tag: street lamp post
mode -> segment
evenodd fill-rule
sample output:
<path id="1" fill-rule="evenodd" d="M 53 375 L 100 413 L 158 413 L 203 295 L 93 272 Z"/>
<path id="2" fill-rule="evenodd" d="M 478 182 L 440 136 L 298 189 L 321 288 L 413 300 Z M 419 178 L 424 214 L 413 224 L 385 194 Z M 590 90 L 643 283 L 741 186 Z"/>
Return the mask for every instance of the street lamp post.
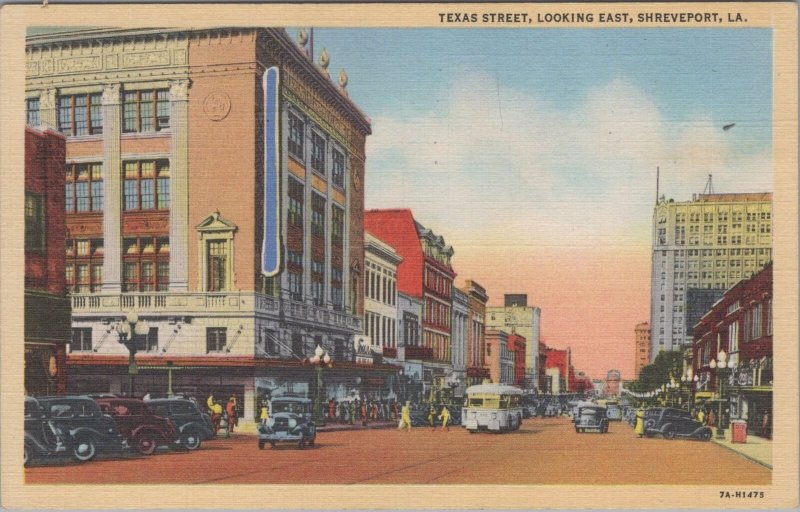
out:
<path id="1" fill-rule="evenodd" d="M 323 383 L 322 378 L 323 367 L 332 367 L 332 357 L 318 345 L 315 350 L 315 355 L 307 360 L 314 366 L 316 377 L 316 391 L 314 396 L 313 413 L 312 417 L 316 425 L 320 426 L 324 425 L 324 415 L 321 414 L 321 399 Z"/>
<path id="2" fill-rule="evenodd" d="M 134 377 L 138 372 L 135 360 L 135 355 L 139 349 L 141 337 L 149 334 L 149 328 L 145 322 L 140 320 L 137 312 L 132 310 L 127 314 L 125 319 L 117 323 L 116 330 L 119 336 L 119 343 L 124 344 L 129 352 L 128 377 L 128 393 L 131 398 L 134 392 Z"/>
<path id="3" fill-rule="evenodd" d="M 709 365 L 712 369 L 716 369 L 718 401 L 717 433 L 716 435 L 717 439 L 724 439 L 725 436 L 724 431 L 725 431 L 723 419 L 724 380 L 726 375 L 736 367 L 734 360 L 729 360 L 724 350 L 720 350 L 717 356 L 717 360 L 711 359 Z"/>

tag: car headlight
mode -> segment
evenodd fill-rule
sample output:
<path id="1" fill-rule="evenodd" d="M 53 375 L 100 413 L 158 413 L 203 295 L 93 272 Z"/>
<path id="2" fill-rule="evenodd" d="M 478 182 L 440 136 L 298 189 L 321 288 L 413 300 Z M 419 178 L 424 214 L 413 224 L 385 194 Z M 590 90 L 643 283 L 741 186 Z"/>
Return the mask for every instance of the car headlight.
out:
<path id="1" fill-rule="evenodd" d="M 274 427 L 275 421 L 273 418 L 269 418 L 266 423 L 267 427 L 271 427 L 270 428 Z"/>
<path id="2" fill-rule="evenodd" d="M 291 418 L 293 419 L 289 419 L 288 424 L 289 428 L 290 428 L 294 429 L 297 425 L 297 423 L 296 419 L 295 419 Z"/>

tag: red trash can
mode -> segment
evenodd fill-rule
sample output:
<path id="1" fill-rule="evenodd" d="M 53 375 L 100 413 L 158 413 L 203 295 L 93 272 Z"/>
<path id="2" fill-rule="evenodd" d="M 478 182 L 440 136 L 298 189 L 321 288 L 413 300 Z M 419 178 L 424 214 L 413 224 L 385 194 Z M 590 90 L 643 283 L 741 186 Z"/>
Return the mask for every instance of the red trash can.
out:
<path id="1" fill-rule="evenodd" d="M 735 420 L 731 422 L 732 426 L 732 443 L 747 443 L 747 423 L 742 420 Z"/>

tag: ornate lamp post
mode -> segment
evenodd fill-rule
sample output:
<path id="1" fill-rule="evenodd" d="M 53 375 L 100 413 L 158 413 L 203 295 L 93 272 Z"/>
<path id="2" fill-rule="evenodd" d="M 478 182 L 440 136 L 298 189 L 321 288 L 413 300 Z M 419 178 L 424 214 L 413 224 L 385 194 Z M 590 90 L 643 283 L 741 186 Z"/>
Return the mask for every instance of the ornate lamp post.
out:
<path id="1" fill-rule="evenodd" d="M 127 314 L 125 319 L 117 323 L 116 330 L 119 336 L 119 343 L 124 344 L 129 352 L 128 379 L 128 393 L 132 398 L 134 391 L 134 377 L 138 372 L 135 360 L 135 355 L 139 349 L 143 347 L 141 342 L 143 337 L 149 333 L 149 328 L 144 321 L 140 321 L 138 313 L 133 310 Z"/>
<path id="2" fill-rule="evenodd" d="M 717 381 L 718 402 L 717 433 L 716 437 L 719 439 L 725 439 L 724 430 L 725 430 L 723 418 L 724 383 L 726 375 L 736 367 L 734 360 L 729 360 L 725 351 L 721 349 L 717 356 L 717 360 L 713 359 L 709 362 L 710 368 L 715 369 Z"/>
<path id="3" fill-rule="evenodd" d="M 315 355 L 307 360 L 314 366 L 316 375 L 316 391 L 314 396 L 313 411 L 312 417 L 316 425 L 320 426 L 324 424 L 324 417 L 321 413 L 321 399 L 323 383 L 322 382 L 322 372 L 325 367 L 332 367 L 332 357 L 318 345 L 315 350 Z"/>

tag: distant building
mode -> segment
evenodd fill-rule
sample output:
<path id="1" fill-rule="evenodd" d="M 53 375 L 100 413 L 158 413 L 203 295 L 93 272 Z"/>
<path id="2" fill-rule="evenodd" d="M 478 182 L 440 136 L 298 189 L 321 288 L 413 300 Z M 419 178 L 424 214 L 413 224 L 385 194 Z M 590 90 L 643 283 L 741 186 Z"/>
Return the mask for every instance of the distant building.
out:
<path id="1" fill-rule="evenodd" d="M 486 331 L 486 363 L 490 371 L 490 378 L 493 383 L 509 384 L 513 384 L 514 378 L 514 355 L 512 351 L 509 347 L 509 335 L 503 331 L 490 329 Z"/>
<path id="2" fill-rule="evenodd" d="M 540 342 L 539 345 L 539 355 L 538 378 L 538 390 L 544 392 L 547 388 L 547 377 L 546 373 L 547 363 L 547 348 L 544 343 Z"/>
<path id="3" fill-rule="evenodd" d="M 505 295 L 505 307 L 487 307 L 487 327 L 495 329 L 500 329 L 510 333 L 516 333 L 526 338 L 525 388 L 535 389 L 538 385 L 539 367 L 539 355 L 538 351 L 540 336 L 541 309 L 537 307 L 528 307 L 527 302 L 527 295 L 521 294 Z"/>
<path id="4" fill-rule="evenodd" d="M 728 289 L 742 279 L 749 278 L 772 259 L 772 193 L 742 193 L 738 194 L 700 194 L 685 202 L 676 202 L 660 198 L 653 210 L 653 227 L 651 299 L 651 362 L 662 351 L 677 350 L 692 343 L 691 326 L 687 320 L 687 291 L 693 288 L 712 289 Z"/>
<path id="5" fill-rule="evenodd" d="M 516 333 L 508 334 L 508 343 L 509 351 L 512 352 L 514 364 L 513 381 L 514 386 L 524 387 L 525 381 L 526 346 L 526 339 L 522 336 Z"/>
<path id="6" fill-rule="evenodd" d="M 603 392 L 605 396 L 614 397 L 618 397 L 620 393 L 621 375 L 619 370 L 612 369 L 607 372 L 606 381 Z"/>
<path id="7" fill-rule="evenodd" d="M 468 295 L 467 354 L 467 385 L 479 384 L 491 377 L 486 363 L 486 344 L 485 339 L 486 305 L 488 298 L 486 291 L 481 285 L 472 280 L 467 280 L 462 290 Z"/>
<path id="8" fill-rule="evenodd" d="M 24 321 L 25 364 L 24 377 L 26 395 L 45 395 L 66 392 L 66 348 L 71 339 L 71 309 L 65 282 L 65 210 L 64 206 L 66 137 L 46 126 L 29 126 L 25 128 L 24 211 L 25 226 L 24 245 L 25 260 Z M 38 119 L 28 119 L 38 124 Z"/>
<path id="9" fill-rule="evenodd" d="M 450 382 L 455 385 L 454 394 L 459 397 L 464 396 L 467 380 L 466 367 L 467 369 L 467 345 L 469 314 L 469 295 L 453 286 L 452 333 L 452 364 L 453 368 Z"/>
<path id="10" fill-rule="evenodd" d="M 569 347 L 563 350 L 551 348 L 547 348 L 547 369 L 546 373 L 549 378 L 548 385 L 551 393 L 565 393 L 569 391 L 569 384 L 572 379 L 571 350 Z"/>
<path id="11" fill-rule="evenodd" d="M 373 351 L 388 358 L 397 358 L 397 267 L 402 259 L 393 248 L 368 232 L 365 232 L 365 262 L 364 327 L 365 335 L 370 338 Z"/>
<path id="12" fill-rule="evenodd" d="M 399 292 L 397 313 L 398 327 L 397 362 L 402 364 L 404 369 L 402 376 L 404 397 L 409 400 L 420 401 L 423 395 L 423 377 L 422 360 L 418 359 L 415 351 L 421 347 L 422 315 L 423 301 L 418 298 Z"/>
<path id="13" fill-rule="evenodd" d="M 649 322 L 644 322 L 636 325 L 635 330 L 635 354 L 634 379 L 638 379 L 641 368 L 650 364 L 650 352 L 651 348 L 650 335 L 651 337 Z"/>

